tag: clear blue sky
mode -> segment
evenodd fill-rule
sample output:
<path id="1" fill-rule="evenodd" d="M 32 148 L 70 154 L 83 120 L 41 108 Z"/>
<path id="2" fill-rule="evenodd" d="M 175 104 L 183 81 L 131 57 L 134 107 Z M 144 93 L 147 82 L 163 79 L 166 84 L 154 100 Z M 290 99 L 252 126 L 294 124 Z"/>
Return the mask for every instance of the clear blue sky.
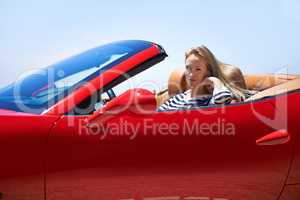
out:
<path id="1" fill-rule="evenodd" d="M 203 44 L 209 47 L 220 60 L 239 66 L 244 73 L 254 73 L 265 72 L 274 73 L 280 71 L 285 72 L 287 68 L 291 73 L 300 73 L 300 0 L 256 0 L 242 1 L 238 0 L 216 1 L 201 0 L 183 1 L 166 0 L 104 1 L 99 0 L 71 1 L 54 0 L 50 1 L 30 1 L 0 0 L 0 86 L 9 83 L 28 70 L 43 67 L 84 50 L 111 41 L 129 39 L 142 39 L 157 42 L 163 46 L 170 56 L 156 68 L 159 72 L 155 77 L 156 81 L 162 83 L 166 81 L 171 70 L 175 68 L 184 66 L 184 53 L 188 48 Z M 155 72 L 150 71 L 146 78 L 153 78 Z"/>

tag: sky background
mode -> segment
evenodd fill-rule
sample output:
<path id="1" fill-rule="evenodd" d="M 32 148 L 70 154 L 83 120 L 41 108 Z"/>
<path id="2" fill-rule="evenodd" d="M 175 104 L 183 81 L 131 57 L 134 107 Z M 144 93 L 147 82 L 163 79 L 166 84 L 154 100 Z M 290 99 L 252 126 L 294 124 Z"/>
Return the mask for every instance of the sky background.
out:
<path id="1" fill-rule="evenodd" d="M 10 83 L 29 70 L 45 67 L 60 60 L 96 46 L 113 41 L 128 39 L 140 39 L 152 41 L 161 44 L 170 56 L 165 61 L 146 72 L 142 79 L 148 79 L 159 84 L 165 84 L 171 71 L 176 68 L 184 67 L 184 52 L 192 47 L 204 44 L 213 52 L 218 59 L 240 67 L 244 73 L 274 73 L 281 72 L 300 73 L 300 39 L 300 0 L 253 0 L 249 1 L 231 0 L 222 1 L 206 0 L 179 1 L 169 0 L 154 0 L 148 1 L 138 0 L 114 1 L 116 0 L 104 1 L 99 0 L 71 1 L 54 0 L 50 1 L 30 1 L 0 0 L 0 87 Z"/>

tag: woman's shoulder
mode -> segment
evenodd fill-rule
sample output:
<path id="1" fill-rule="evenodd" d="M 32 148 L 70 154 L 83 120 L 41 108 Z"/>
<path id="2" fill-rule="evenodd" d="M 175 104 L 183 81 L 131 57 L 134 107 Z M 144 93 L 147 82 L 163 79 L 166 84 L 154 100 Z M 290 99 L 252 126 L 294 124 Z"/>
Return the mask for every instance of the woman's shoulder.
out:
<path id="1" fill-rule="evenodd" d="M 189 91 L 191 90 L 188 90 L 182 93 L 180 93 L 170 98 L 171 99 L 184 99 L 189 97 L 191 92 Z"/>
<path id="2" fill-rule="evenodd" d="M 182 93 L 176 95 L 167 100 L 165 103 L 158 108 L 158 111 L 175 110 L 182 108 L 183 108 L 187 101 L 189 100 L 190 96 L 190 92 L 189 90 Z"/>

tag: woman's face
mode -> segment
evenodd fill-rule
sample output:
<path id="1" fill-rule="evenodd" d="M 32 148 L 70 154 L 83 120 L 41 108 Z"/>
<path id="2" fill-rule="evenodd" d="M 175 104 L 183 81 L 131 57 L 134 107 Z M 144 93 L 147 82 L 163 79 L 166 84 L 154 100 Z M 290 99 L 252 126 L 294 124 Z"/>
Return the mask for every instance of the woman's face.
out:
<path id="1" fill-rule="evenodd" d="M 206 64 L 205 60 L 200 57 L 193 54 L 189 55 L 191 56 L 188 56 L 185 62 L 186 65 L 186 69 L 185 74 L 188 85 L 191 89 L 196 88 L 197 88 L 204 79 L 209 76 L 209 72 L 207 67 Z"/>

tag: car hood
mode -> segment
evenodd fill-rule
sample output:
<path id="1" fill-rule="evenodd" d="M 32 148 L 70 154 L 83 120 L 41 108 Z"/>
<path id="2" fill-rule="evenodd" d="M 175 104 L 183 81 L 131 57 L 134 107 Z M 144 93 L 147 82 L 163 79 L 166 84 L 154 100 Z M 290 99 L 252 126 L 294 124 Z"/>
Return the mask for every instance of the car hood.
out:
<path id="1" fill-rule="evenodd" d="M 17 115 L 20 116 L 18 115 L 27 116 L 32 116 L 33 114 L 19 112 L 13 111 L 12 110 L 0 109 L 0 116 L 3 115 L 7 115 L 5 116 L 9 115 L 12 116 L 10 115 L 17 116 Z"/>

